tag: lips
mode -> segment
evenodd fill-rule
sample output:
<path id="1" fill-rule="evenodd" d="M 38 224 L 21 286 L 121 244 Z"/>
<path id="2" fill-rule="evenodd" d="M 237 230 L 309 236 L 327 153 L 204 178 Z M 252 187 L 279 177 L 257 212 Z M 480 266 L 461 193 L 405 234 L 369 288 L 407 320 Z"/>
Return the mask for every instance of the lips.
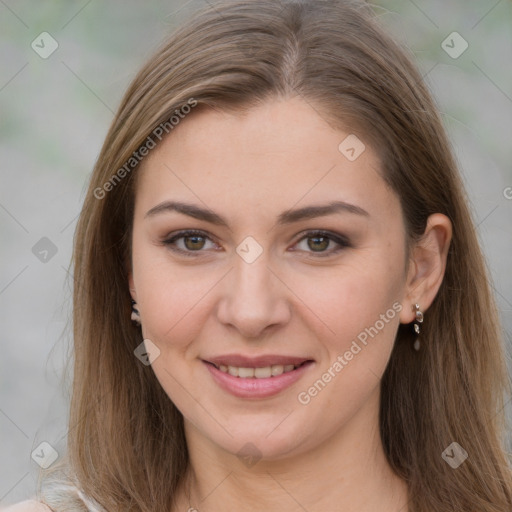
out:
<path id="1" fill-rule="evenodd" d="M 227 366 L 249 368 L 259 368 L 277 365 L 287 366 L 289 365 L 298 366 L 313 359 L 306 357 L 302 357 L 278 355 L 266 355 L 254 357 L 250 357 L 239 354 L 230 354 L 211 357 L 204 359 L 205 362 L 213 364 L 218 368 L 222 365 Z"/>
<path id="2" fill-rule="evenodd" d="M 239 398 L 254 399 L 262 399 L 271 397 L 280 393 L 298 381 L 312 366 L 314 362 L 311 358 L 279 355 L 269 355 L 254 357 L 249 357 L 238 354 L 230 354 L 221 356 L 210 357 L 202 360 L 213 379 L 222 389 Z"/>
<path id="3" fill-rule="evenodd" d="M 261 379 L 265 378 L 278 377 L 284 373 L 288 373 L 295 370 L 310 361 L 309 359 L 288 356 L 272 355 L 261 356 L 252 358 L 238 354 L 231 354 L 212 358 L 204 362 L 222 372 L 230 375 L 234 377 L 245 378 L 256 378 Z"/>

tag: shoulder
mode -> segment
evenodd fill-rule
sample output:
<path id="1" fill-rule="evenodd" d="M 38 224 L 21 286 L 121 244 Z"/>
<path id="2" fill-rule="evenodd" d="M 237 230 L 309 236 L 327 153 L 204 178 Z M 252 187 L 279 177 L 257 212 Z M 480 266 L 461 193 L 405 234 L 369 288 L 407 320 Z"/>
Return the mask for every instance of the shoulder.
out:
<path id="1" fill-rule="evenodd" d="M 52 510 L 42 503 L 35 500 L 27 500 L 22 502 L 15 504 L 3 509 L 0 509 L 0 512 L 49 512 Z"/>

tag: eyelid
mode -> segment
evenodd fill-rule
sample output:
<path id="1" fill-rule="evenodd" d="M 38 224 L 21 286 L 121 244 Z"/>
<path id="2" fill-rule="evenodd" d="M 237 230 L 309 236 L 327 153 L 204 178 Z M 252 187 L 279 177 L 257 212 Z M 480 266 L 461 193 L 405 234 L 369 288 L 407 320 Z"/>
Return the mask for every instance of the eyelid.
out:
<path id="1" fill-rule="evenodd" d="M 182 250 L 172 245 L 181 238 L 185 238 L 191 236 L 200 236 L 209 240 L 216 244 L 215 237 L 206 231 L 197 229 L 186 229 L 171 234 L 166 237 L 162 240 L 162 244 L 168 247 L 171 251 L 188 256 L 195 257 L 199 256 L 206 251 L 201 250 L 195 251 L 190 251 Z"/>
<path id="2" fill-rule="evenodd" d="M 350 241 L 346 236 L 339 233 L 333 232 L 329 230 L 319 229 L 307 229 L 297 235 L 297 241 L 293 244 L 296 245 L 304 239 L 316 237 L 325 237 L 339 245 L 337 248 L 326 251 L 314 252 L 316 251 L 306 251 L 308 255 L 314 255 L 314 257 L 327 257 L 336 254 L 345 249 L 353 247 Z"/>
<path id="3" fill-rule="evenodd" d="M 326 257 L 335 254 L 344 249 L 352 247 L 352 245 L 347 237 L 339 233 L 321 229 L 309 229 L 303 231 L 297 235 L 297 238 L 293 245 L 296 245 L 303 240 L 307 238 L 311 238 L 316 236 L 321 237 L 325 237 L 337 244 L 338 248 L 331 250 L 322 252 L 306 251 L 307 253 L 316 257 Z M 179 249 L 173 245 L 177 240 L 191 236 L 200 236 L 209 240 L 215 244 L 215 237 L 206 231 L 198 229 L 186 229 L 170 234 L 161 242 L 174 252 L 188 256 L 196 257 L 207 251 L 200 250 L 194 251 Z M 295 251 L 297 249 L 291 249 Z"/>

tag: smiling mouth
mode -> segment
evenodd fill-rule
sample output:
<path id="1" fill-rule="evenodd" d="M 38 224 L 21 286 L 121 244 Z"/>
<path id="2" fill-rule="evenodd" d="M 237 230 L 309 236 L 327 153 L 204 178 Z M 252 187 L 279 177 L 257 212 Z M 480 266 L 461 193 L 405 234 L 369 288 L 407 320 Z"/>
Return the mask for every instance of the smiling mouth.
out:
<path id="1" fill-rule="evenodd" d="M 242 379 L 262 379 L 281 376 L 282 374 L 291 372 L 312 361 L 308 360 L 298 364 L 279 365 L 279 364 L 262 367 L 240 367 L 213 363 L 205 360 L 205 362 L 213 366 L 222 372 Z"/>

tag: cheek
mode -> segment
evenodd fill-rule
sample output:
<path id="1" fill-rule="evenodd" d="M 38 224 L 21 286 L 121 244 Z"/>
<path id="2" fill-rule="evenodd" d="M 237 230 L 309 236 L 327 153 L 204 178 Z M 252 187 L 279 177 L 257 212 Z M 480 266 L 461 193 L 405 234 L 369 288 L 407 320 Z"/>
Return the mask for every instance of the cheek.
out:
<path id="1" fill-rule="evenodd" d="M 189 288 L 190 282 L 186 285 L 174 279 L 172 289 L 160 284 L 156 287 L 152 287 L 145 302 L 147 305 L 141 313 L 143 320 L 144 336 L 155 341 L 162 350 L 167 350 L 185 348 L 197 338 L 208 314 L 208 303 L 203 298 L 211 286 L 207 286 L 203 283 L 199 283 L 191 289 Z"/>
<path id="2" fill-rule="evenodd" d="M 301 300 L 302 316 L 307 315 L 320 329 L 328 343 L 342 349 L 367 328 L 376 325 L 384 333 L 392 332 L 394 328 L 388 329 L 389 324 L 398 325 L 397 304 L 402 296 L 403 280 L 403 270 L 400 265 L 400 258 L 395 256 L 395 262 L 391 264 L 389 259 L 381 255 L 377 258 L 368 256 L 357 258 L 357 263 L 344 264 L 328 269 L 317 269 L 300 273 L 296 272 L 293 277 L 294 292 Z"/>
<path id="3" fill-rule="evenodd" d="M 336 419 L 335 423 L 339 425 L 348 420 L 376 391 L 389 360 L 393 347 L 399 323 L 399 313 L 402 308 L 400 301 L 400 273 L 395 269 L 391 272 L 385 272 L 374 265 L 372 272 L 360 273 L 355 271 L 326 279 L 323 293 L 318 292 L 310 299 L 322 321 L 317 323 L 316 337 L 321 343 L 321 351 L 323 355 L 314 376 L 305 383 L 297 397 L 302 407 L 310 403 L 315 405 L 307 411 L 312 415 L 316 410 L 320 415 L 326 410 L 331 410 Z M 329 330 L 324 328 L 324 323 L 329 326 Z"/>
<path id="4" fill-rule="evenodd" d="M 218 280 L 217 273 L 198 269 L 193 267 L 181 268 L 170 264 L 169 258 L 165 250 L 159 247 L 143 246 L 139 248 L 134 245 L 133 266 L 140 312 L 143 322 L 143 335 L 156 343 L 163 351 L 167 348 L 185 346 L 196 337 L 202 323 L 199 319 L 204 317 L 207 313 L 206 308 L 208 291 L 212 289 Z"/>

